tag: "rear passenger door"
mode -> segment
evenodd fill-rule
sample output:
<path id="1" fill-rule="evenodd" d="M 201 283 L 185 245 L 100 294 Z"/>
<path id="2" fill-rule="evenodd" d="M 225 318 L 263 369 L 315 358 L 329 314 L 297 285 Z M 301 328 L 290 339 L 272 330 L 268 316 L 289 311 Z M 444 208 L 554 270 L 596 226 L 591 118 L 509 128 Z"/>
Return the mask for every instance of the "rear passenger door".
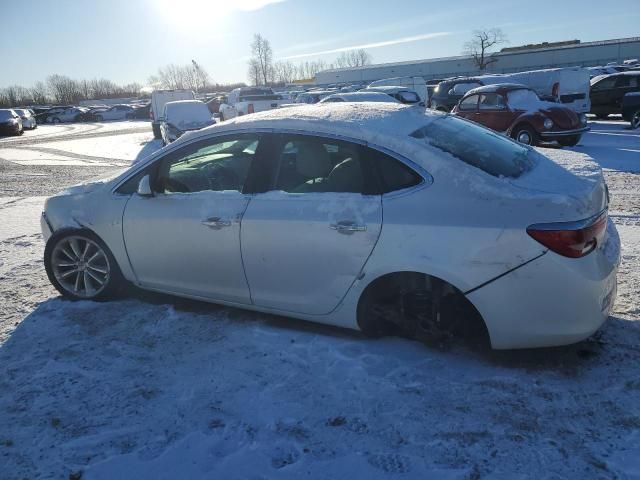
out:
<path id="1" fill-rule="evenodd" d="M 296 313 L 319 315 L 330 313 L 338 305 L 362 270 L 378 239 L 382 225 L 382 207 L 380 189 L 377 185 L 376 161 L 363 145 L 325 137 L 295 134 L 271 134 L 271 167 L 265 192 L 254 194 L 243 216 L 241 232 L 242 257 L 253 303 L 258 306 Z"/>

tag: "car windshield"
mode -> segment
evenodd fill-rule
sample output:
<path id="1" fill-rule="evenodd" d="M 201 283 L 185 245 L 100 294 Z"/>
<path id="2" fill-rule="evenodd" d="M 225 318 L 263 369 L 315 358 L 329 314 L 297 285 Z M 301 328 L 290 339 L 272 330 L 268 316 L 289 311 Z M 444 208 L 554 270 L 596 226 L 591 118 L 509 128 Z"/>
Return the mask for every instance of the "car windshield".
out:
<path id="1" fill-rule="evenodd" d="M 528 148 L 490 130 L 473 123 L 454 116 L 442 116 L 409 135 L 414 138 L 424 140 L 431 146 L 441 150 L 476 168 L 496 177 L 507 177 L 516 178 L 533 168 L 535 162 L 530 157 Z"/>
<path id="2" fill-rule="evenodd" d="M 9 110 L 0 110 L 0 121 L 5 121 L 10 119 L 13 118 L 13 115 L 11 111 Z"/>
<path id="3" fill-rule="evenodd" d="M 527 89 L 518 89 L 508 92 L 507 97 L 509 106 L 514 109 L 519 110 L 537 110 L 540 106 L 541 101 L 538 96 L 533 90 Z"/>
<path id="4" fill-rule="evenodd" d="M 415 92 L 407 91 L 399 91 L 398 95 L 403 103 L 409 104 L 416 103 L 420 102 L 420 98 Z"/>
<path id="5" fill-rule="evenodd" d="M 27 110 L 21 109 L 14 109 L 14 110 L 18 115 L 26 117 L 30 116 L 30 114 Z"/>

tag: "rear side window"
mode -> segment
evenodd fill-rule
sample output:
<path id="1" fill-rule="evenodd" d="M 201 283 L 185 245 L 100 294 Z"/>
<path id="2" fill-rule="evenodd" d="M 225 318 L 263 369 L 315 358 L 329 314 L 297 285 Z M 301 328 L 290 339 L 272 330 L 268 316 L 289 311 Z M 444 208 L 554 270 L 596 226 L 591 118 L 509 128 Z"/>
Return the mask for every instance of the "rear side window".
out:
<path id="1" fill-rule="evenodd" d="M 381 152 L 370 149 L 366 149 L 372 158 L 377 164 L 380 179 L 379 192 L 374 192 L 383 194 L 408 188 L 419 184 L 423 181 L 422 177 L 410 168 L 401 162 Z"/>
<path id="2" fill-rule="evenodd" d="M 468 164 L 496 177 L 508 177 L 515 178 L 532 169 L 534 162 L 527 147 L 519 144 L 488 129 L 454 116 L 444 116 L 433 120 L 430 124 L 414 132 L 410 136 L 417 139 L 423 140 L 431 146 L 441 150 Z"/>

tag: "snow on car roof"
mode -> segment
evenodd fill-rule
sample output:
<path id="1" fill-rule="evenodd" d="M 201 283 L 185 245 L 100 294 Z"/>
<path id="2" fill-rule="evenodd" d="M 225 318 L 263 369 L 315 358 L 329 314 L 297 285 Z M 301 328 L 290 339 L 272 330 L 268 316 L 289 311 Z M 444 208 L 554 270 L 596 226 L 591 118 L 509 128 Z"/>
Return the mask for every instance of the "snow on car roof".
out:
<path id="1" fill-rule="evenodd" d="M 235 118 L 203 130 L 200 135 L 209 135 L 213 129 L 220 132 L 228 130 L 268 128 L 275 128 L 313 132 L 319 132 L 343 136 L 373 142 L 378 135 L 407 137 L 413 132 L 428 123 L 431 118 L 442 115 L 438 112 L 426 112 L 398 103 L 376 102 L 344 103 L 343 102 L 324 104 L 321 109 L 316 105 L 305 105 L 276 109 Z"/>
<path id="2" fill-rule="evenodd" d="M 476 94 L 481 93 L 495 93 L 503 90 L 526 89 L 531 90 L 531 88 L 525 85 L 516 83 L 497 83 L 499 84 L 494 84 L 478 87 L 468 91 L 466 95 Z"/>
<path id="3" fill-rule="evenodd" d="M 347 102 L 351 101 L 356 102 L 364 102 L 368 101 L 373 102 L 380 102 L 399 103 L 394 98 L 385 93 L 376 91 L 360 91 L 358 92 L 349 92 L 334 94 L 331 95 L 322 100 L 321 103 L 331 103 L 326 100 L 333 98 L 341 98 Z"/>

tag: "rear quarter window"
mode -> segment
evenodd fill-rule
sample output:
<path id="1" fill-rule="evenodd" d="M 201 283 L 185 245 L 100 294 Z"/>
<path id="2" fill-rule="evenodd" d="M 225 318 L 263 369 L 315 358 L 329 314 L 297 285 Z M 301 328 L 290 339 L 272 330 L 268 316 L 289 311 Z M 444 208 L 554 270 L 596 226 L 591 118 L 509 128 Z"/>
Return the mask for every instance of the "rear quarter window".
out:
<path id="1" fill-rule="evenodd" d="M 517 178 L 534 167 L 534 161 L 528 148 L 481 126 L 454 116 L 443 116 L 433 120 L 430 124 L 415 131 L 410 136 L 417 139 L 423 140 L 429 145 L 445 152 L 465 163 L 481 170 L 495 177 L 504 177 Z"/>

